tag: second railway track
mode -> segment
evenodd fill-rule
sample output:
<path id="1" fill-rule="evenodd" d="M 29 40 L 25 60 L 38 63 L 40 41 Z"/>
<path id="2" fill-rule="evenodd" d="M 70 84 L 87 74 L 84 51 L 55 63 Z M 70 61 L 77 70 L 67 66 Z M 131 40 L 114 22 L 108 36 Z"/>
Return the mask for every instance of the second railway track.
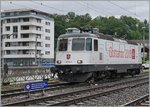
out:
<path id="1" fill-rule="evenodd" d="M 149 107 L 150 106 L 149 101 L 149 94 L 145 94 L 147 95 L 144 95 L 141 97 L 134 100 L 123 105 L 124 106 L 148 106 Z"/>
<path id="2" fill-rule="evenodd" d="M 139 79 L 134 79 L 129 81 L 113 83 L 109 84 L 110 83 L 104 85 L 98 86 L 93 86 L 88 88 L 77 90 L 75 90 L 71 92 L 65 92 L 60 94 L 48 96 L 40 97 L 38 98 L 25 100 L 17 102 L 4 104 L 2 104 L 8 106 L 27 105 L 67 105 L 71 104 L 75 102 L 81 101 L 81 99 L 84 100 L 88 98 L 89 98 L 99 95 L 107 94 L 111 92 L 115 92 L 117 90 L 122 90 L 126 88 L 132 87 L 143 84 L 148 84 L 148 77 Z M 116 89 L 115 87 L 117 86 L 120 85 L 118 89 L 118 86 Z"/>
<path id="3" fill-rule="evenodd" d="M 2 90 L 1 95 L 2 100 L 3 98 L 14 97 L 15 96 L 26 95 L 28 92 L 25 92 L 24 89 L 15 89 L 13 90 L 3 91 Z M 61 83 L 49 84 L 49 88 L 44 90 L 47 91 L 52 90 L 50 91 L 55 90 L 66 88 L 72 87 L 74 85 L 70 86 L 72 85 L 69 83 L 63 82 Z M 32 94 L 42 92 L 42 90 L 38 90 L 34 91 L 29 92 L 31 93 Z M 144 74 L 134 77 L 136 78 L 141 77 L 147 75 L 147 74 L 148 73 Z M 82 86 L 86 85 L 88 84 L 81 84 L 83 85 L 79 84 Z M 128 78 L 124 78 L 127 79 L 131 77 L 126 77 Z M 110 81 L 106 81 L 108 82 L 112 81 L 113 82 L 111 79 Z M 114 81 L 116 81 L 115 79 Z"/>

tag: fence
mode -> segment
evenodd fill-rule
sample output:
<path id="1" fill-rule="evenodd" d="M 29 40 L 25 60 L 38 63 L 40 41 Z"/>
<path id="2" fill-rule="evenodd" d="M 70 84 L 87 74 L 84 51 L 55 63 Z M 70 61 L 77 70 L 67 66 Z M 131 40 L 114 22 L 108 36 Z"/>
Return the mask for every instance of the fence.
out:
<path id="1" fill-rule="evenodd" d="M 50 80 L 54 78 L 52 78 L 53 74 L 51 72 L 50 67 L 22 67 L 18 68 L 19 67 L 15 68 L 10 68 L 8 69 L 8 73 L 5 73 L 3 70 L 1 74 L 2 82 L 3 83 L 19 83 L 27 81 L 32 81 L 39 80 L 48 79 Z"/>

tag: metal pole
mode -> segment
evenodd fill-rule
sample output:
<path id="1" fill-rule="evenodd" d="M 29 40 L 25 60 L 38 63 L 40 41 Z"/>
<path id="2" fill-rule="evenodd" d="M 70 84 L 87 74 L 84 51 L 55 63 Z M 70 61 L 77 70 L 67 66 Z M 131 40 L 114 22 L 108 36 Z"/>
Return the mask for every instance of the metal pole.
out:
<path id="1" fill-rule="evenodd" d="M 145 27 L 143 27 L 143 61 L 145 64 L 145 34 L 144 36 L 145 32 Z"/>
<path id="2" fill-rule="evenodd" d="M 35 38 L 35 65 L 37 65 L 37 35 Z"/>
<path id="3" fill-rule="evenodd" d="M 2 79 L 3 77 L 3 70 L 4 66 L 3 59 L 3 36 L 1 34 L 0 38 L 1 42 L 0 43 L 0 48 L 1 48 L 0 52 L 1 50 L 0 54 L 1 58 L 0 63 L 1 69 Z"/>

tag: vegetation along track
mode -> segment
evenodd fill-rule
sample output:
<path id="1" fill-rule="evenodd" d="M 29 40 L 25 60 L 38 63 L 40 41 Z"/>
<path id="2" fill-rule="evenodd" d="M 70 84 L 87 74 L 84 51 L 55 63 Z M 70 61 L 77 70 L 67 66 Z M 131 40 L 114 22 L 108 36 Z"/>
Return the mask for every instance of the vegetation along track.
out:
<path id="1" fill-rule="evenodd" d="M 149 94 L 147 94 L 139 98 L 125 104 L 122 106 L 150 106 L 149 103 Z"/>
<path id="2" fill-rule="evenodd" d="M 45 89 L 45 91 L 53 91 L 54 89 L 54 91 L 59 89 L 70 88 L 84 86 L 88 85 L 86 84 L 73 84 L 62 82 L 64 83 L 57 83 L 49 84 L 49 88 Z M 28 93 L 29 92 L 25 92 L 24 89 L 14 89 L 16 90 L 2 91 L 1 96 L 2 99 L 11 97 L 23 95 L 27 95 Z M 102 83 L 111 82 L 118 81 L 118 79 L 113 79 L 115 80 L 110 80 L 98 82 L 98 84 Z M 31 91 L 30 94 L 33 94 L 42 92 L 42 90 L 38 90 L 34 91 Z M 142 77 L 148 74 L 141 74 L 143 75 L 139 75 L 133 78 L 135 78 Z M 123 78 L 125 79 L 132 78 L 130 77 L 126 77 L 128 78 Z"/>
<path id="3" fill-rule="evenodd" d="M 79 102 L 83 100 L 86 100 L 94 97 L 103 95 L 118 91 L 128 88 L 130 88 L 144 84 L 148 84 L 148 78 L 149 78 L 148 76 L 144 78 L 138 78 L 131 80 L 123 81 L 125 82 L 120 81 L 116 83 L 107 84 L 95 86 L 87 87 L 83 89 L 71 91 L 72 92 L 65 92 L 60 94 L 52 95 L 31 99 L 21 101 L 12 103 L 2 104 L 5 106 L 16 106 L 21 105 L 19 106 L 28 105 L 48 105 L 52 106 L 67 105 L 73 104 Z"/>

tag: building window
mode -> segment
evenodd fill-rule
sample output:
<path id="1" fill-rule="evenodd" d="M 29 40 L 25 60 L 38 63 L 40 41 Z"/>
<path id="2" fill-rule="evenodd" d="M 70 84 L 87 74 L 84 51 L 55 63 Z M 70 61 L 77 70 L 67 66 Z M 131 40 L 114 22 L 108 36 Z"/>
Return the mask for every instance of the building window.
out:
<path id="1" fill-rule="evenodd" d="M 7 49 L 6 54 L 10 54 L 10 50 L 8 50 Z"/>
<path id="2" fill-rule="evenodd" d="M 37 42 L 37 46 L 41 47 L 42 46 L 40 42 Z"/>
<path id="3" fill-rule="evenodd" d="M 14 38 L 18 38 L 18 34 L 14 34 L 13 37 Z"/>
<path id="4" fill-rule="evenodd" d="M 6 26 L 6 31 L 10 31 L 10 26 Z"/>
<path id="5" fill-rule="evenodd" d="M 17 19 L 7 19 L 7 23 L 19 22 L 21 20 Z"/>
<path id="6" fill-rule="evenodd" d="M 5 13 L 1 13 L 1 16 L 4 17 L 5 17 Z"/>
<path id="7" fill-rule="evenodd" d="M 21 30 L 29 30 L 29 26 L 21 26 Z"/>
<path id="8" fill-rule="evenodd" d="M 41 19 L 37 19 L 37 23 L 41 23 Z"/>
<path id="9" fill-rule="evenodd" d="M 5 47 L 10 47 L 10 42 L 6 42 L 5 45 Z"/>
<path id="10" fill-rule="evenodd" d="M 50 22 L 45 22 L 45 25 L 49 25 L 50 27 Z"/>
<path id="11" fill-rule="evenodd" d="M 45 39 L 46 40 L 50 40 L 50 37 L 46 36 Z"/>
<path id="12" fill-rule="evenodd" d="M 19 22 L 19 19 L 12 19 L 12 22 Z"/>
<path id="13" fill-rule="evenodd" d="M 40 40 L 41 36 L 40 34 L 36 34 L 37 38 L 39 38 Z"/>
<path id="14" fill-rule="evenodd" d="M 11 22 L 10 19 L 7 19 L 7 23 L 10 23 Z"/>
<path id="15" fill-rule="evenodd" d="M 12 12 L 11 11 L 10 16 L 14 16 L 14 12 Z"/>
<path id="16" fill-rule="evenodd" d="M 36 30 L 41 31 L 41 27 L 36 27 Z"/>
<path id="17" fill-rule="evenodd" d="M 8 11 L 6 14 L 5 12 L 5 15 L 6 17 L 11 15 L 10 14 Z"/>
<path id="18" fill-rule="evenodd" d="M 21 34 L 21 38 L 29 38 L 29 34 Z"/>
<path id="19" fill-rule="evenodd" d="M 23 18 L 23 22 L 29 22 L 29 18 Z"/>
<path id="20" fill-rule="evenodd" d="M 10 39 L 10 36 L 8 35 L 5 36 L 7 37 L 5 38 Z"/>
<path id="21" fill-rule="evenodd" d="M 50 33 L 50 29 L 45 29 L 45 32 Z"/>
<path id="22" fill-rule="evenodd" d="M 46 56 L 47 55 L 50 55 L 50 51 L 45 51 Z"/>
<path id="23" fill-rule="evenodd" d="M 18 32 L 18 26 L 13 26 L 13 33 L 14 33 Z"/>
<path id="24" fill-rule="evenodd" d="M 29 46 L 29 42 L 24 42 L 23 41 L 22 46 Z"/>
<path id="25" fill-rule="evenodd" d="M 50 47 L 50 44 L 45 44 L 45 47 Z"/>

